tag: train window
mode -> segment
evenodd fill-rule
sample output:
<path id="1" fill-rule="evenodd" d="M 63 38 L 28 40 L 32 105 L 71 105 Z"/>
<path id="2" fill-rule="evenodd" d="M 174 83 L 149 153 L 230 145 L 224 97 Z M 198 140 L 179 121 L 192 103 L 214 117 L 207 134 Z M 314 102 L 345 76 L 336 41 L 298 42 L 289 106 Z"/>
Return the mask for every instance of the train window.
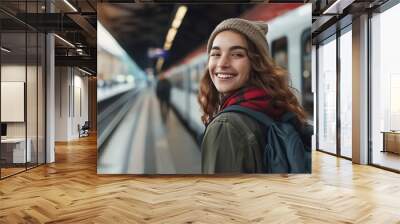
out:
<path id="1" fill-rule="evenodd" d="M 301 80 L 302 104 L 305 110 L 312 120 L 313 116 L 313 96 L 312 89 L 311 66 L 311 48 L 312 50 L 311 41 L 311 33 L 309 28 L 305 30 L 304 30 L 301 37 L 301 45 L 299 46 L 302 46 L 301 53 L 301 69 L 302 73 Z"/>
<path id="2" fill-rule="evenodd" d="M 272 56 L 277 64 L 282 67 L 286 69 L 288 68 L 288 44 L 287 37 L 282 37 L 278 39 L 277 39 L 272 42 L 272 49 L 271 47 L 272 52 Z"/>
<path id="3" fill-rule="evenodd" d="M 183 77 L 182 73 L 178 73 L 176 76 L 176 88 L 183 90 Z"/>

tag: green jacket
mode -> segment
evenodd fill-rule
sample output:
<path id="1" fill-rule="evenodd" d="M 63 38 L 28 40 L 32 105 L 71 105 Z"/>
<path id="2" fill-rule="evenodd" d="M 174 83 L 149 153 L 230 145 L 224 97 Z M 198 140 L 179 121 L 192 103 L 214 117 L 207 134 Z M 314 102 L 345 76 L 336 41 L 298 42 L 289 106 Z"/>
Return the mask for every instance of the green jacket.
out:
<path id="1" fill-rule="evenodd" d="M 219 115 L 208 125 L 201 145 L 202 155 L 202 171 L 204 174 L 223 173 L 259 173 L 263 172 L 265 165 L 263 161 L 264 155 L 265 140 L 264 137 L 264 127 L 255 120 L 246 115 L 233 112 L 227 112 Z"/>

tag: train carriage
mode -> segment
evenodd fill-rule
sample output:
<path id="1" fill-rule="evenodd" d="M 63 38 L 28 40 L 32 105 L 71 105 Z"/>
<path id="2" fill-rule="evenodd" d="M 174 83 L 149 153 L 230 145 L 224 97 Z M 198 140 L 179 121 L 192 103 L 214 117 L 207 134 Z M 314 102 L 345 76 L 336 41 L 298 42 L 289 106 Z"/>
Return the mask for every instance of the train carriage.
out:
<path id="1" fill-rule="evenodd" d="M 313 121 L 313 98 L 311 76 L 311 11 L 311 4 L 305 4 L 282 15 L 266 21 L 268 25 L 269 29 L 266 37 L 270 47 L 270 51 L 271 55 L 278 64 L 288 70 L 292 87 L 298 90 L 297 96 L 308 114 L 308 120 Z M 199 86 L 199 82 L 206 68 L 208 56 L 206 52 L 203 51 L 183 64 L 174 67 L 170 69 L 165 73 L 166 77 L 170 79 L 173 85 L 171 96 L 171 102 L 178 114 L 185 122 L 188 127 L 196 134 L 199 140 L 204 130 L 204 126 L 201 121 L 201 110 L 197 98 Z"/>

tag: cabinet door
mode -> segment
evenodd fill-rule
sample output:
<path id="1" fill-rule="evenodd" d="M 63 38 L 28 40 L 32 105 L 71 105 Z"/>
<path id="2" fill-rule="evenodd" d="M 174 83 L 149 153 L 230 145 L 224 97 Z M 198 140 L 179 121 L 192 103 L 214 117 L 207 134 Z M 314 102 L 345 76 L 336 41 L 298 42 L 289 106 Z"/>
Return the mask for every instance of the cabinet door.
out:
<path id="1" fill-rule="evenodd" d="M 399 150 L 400 144 L 400 134 L 396 133 L 387 133 L 385 134 L 386 138 L 385 140 L 386 142 L 386 151 L 390 152 L 399 153 L 400 153 L 400 148 Z"/>

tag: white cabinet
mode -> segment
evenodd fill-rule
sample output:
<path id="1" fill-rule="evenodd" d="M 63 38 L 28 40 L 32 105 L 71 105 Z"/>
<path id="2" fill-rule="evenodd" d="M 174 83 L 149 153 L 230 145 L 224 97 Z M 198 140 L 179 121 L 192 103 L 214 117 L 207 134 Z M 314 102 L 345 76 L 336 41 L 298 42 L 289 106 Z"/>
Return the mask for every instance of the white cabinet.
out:
<path id="1" fill-rule="evenodd" d="M 31 150 L 32 142 L 30 138 L 27 138 L 27 147 L 25 152 L 25 138 L 8 138 L 6 139 L 2 139 L 1 142 L 2 146 L 11 147 L 12 149 L 12 162 L 15 163 L 20 163 L 31 162 L 31 156 L 32 158 Z M 27 161 L 24 160 L 27 159 Z"/>

